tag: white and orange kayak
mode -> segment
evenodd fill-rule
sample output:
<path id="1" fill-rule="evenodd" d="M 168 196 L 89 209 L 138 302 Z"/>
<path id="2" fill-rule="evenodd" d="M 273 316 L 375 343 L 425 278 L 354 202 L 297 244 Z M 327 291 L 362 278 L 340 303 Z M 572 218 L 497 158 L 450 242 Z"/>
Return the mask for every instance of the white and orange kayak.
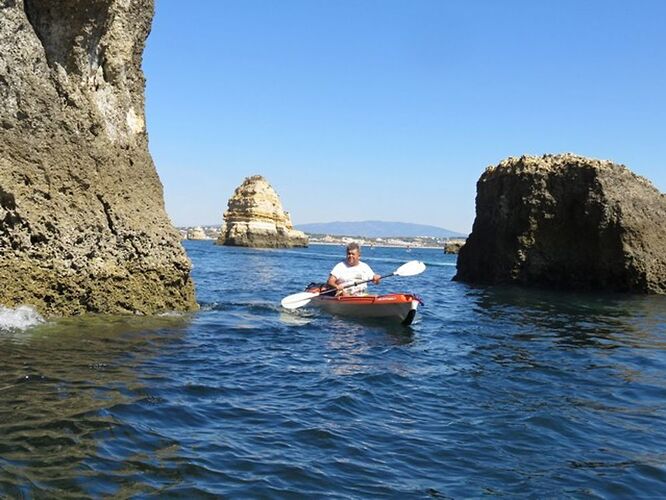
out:
<path id="1" fill-rule="evenodd" d="M 394 293 L 396 294 L 376 295 L 346 296 L 334 297 L 323 295 L 313 298 L 311 303 L 332 314 L 361 318 L 385 319 L 389 321 L 399 322 L 404 325 L 409 325 L 413 322 L 418 306 L 423 303 L 417 296 L 407 293 Z"/>
<path id="2" fill-rule="evenodd" d="M 384 319 L 399 322 L 405 325 L 410 325 L 413 321 L 419 305 L 424 303 L 416 295 L 409 293 L 398 293 L 382 295 L 349 295 L 331 296 L 339 287 L 331 289 L 324 283 L 310 283 L 303 292 L 292 294 L 283 298 L 280 303 L 283 308 L 289 310 L 294 310 L 307 305 L 311 303 L 333 314 L 363 318 Z M 392 273 L 378 278 L 383 279 L 396 276 L 404 277 L 417 275 L 425 271 L 426 267 L 422 261 L 413 260 L 402 265 Z M 341 290 L 373 281 L 372 279 L 346 284 Z"/>

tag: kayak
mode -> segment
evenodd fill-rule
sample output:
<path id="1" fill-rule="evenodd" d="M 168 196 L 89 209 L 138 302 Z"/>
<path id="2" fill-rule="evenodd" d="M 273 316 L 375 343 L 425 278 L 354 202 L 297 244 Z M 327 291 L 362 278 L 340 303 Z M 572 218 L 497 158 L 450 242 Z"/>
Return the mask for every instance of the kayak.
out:
<path id="1" fill-rule="evenodd" d="M 384 319 L 398 322 L 404 325 L 409 325 L 413 322 L 418 306 L 423 303 L 416 295 L 405 293 L 393 293 L 395 294 L 377 295 L 345 296 L 336 297 L 321 295 L 313 298 L 311 303 L 332 314 L 361 318 Z"/>
<path id="2" fill-rule="evenodd" d="M 293 310 L 310 304 L 318 306 L 329 313 L 360 318 L 382 319 L 399 322 L 403 325 L 410 325 L 413 321 L 419 305 L 423 303 L 418 296 L 410 293 L 397 293 L 382 295 L 346 295 L 332 296 L 337 290 L 324 283 L 316 283 L 312 282 L 306 287 L 304 292 L 295 293 L 283 298 L 280 303 L 282 307 L 288 310 Z M 381 279 L 396 276 L 412 276 L 422 273 L 427 268 L 423 262 L 414 260 L 402 265 L 392 273 L 378 278 Z M 373 280 L 369 279 L 363 281 L 346 284 L 341 290 L 366 283 Z"/>

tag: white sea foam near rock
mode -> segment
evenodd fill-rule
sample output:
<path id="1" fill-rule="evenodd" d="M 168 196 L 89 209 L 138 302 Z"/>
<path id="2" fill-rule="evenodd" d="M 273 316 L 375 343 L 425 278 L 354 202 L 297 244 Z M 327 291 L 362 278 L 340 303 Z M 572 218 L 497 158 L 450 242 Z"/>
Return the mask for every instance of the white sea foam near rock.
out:
<path id="1" fill-rule="evenodd" d="M 157 315 L 159 317 L 180 317 L 184 316 L 184 313 L 177 311 L 166 311 L 168 312 L 164 312 Z"/>
<path id="2" fill-rule="evenodd" d="M 25 330 L 36 325 L 44 323 L 44 319 L 34 308 L 27 306 L 19 306 L 15 308 L 8 308 L 0 305 L 0 332 L 10 330 Z"/>

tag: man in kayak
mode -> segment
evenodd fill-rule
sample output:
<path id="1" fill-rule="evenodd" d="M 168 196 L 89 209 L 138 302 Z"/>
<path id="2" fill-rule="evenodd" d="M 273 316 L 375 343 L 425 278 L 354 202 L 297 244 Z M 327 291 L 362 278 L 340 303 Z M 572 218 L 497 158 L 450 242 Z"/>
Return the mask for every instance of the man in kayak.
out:
<path id="1" fill-rule="evenodd" d="M 362 295 L 367 293 L 367 284 L 363 283 L 353 287 L 345 288 L 346 285 L 356 282 L 371 280 L 376 284 L 379 283 L 381 277 L 373 272 L 371 268 L 365 263 L 360 261 L 361 254 L 359 245 L 353 242 L 346 246 L 346 259 L 335 266 L 330 273 L 327 283 L 328 286 L 337 289 L 336 295 Z"/>

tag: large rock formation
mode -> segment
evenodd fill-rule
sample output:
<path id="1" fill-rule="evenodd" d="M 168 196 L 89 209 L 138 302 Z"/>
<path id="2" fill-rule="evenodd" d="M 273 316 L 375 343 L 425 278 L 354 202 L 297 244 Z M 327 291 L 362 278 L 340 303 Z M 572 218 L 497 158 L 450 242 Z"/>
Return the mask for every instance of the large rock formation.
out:
<path id="1" fill-rule="evenodd" d="M 154 0 L 0 0 L 0 284 L 0 305 L 31 304 L 45 315 L 65 315 L 89 312 L 112 313 L 151 313 L 168 310 L 190 310 L 196 308 L 189 262 L 165 213 L 162 188 L 148 150 L 144 113 L 144 78 L 140 67 L 144 43 L 151 26 Z"/>
<path id="2" fill-rule="evenodd" d="M 222 245 L 256 247 L 304 247 L 308 245 L 308 239 L 305 233 L 294 229 L 288 213 L 284 211 L 278 196 L 276 192 L 262 176 L 256 175 L 247 178 L 236 190 L 228 202 L 228 209 L 224 215 L 224 223 L 217 243 Z"/>
<path id="3" fill-rule="evenodd" d="M 476 216 L 472 233 L 460 251 L 456 280 L 481 283 L 518 283 L 570 289 L 595 289 L 666 294 L 666 198 L 647 180 L 634 174 L 624 166 L 569 154 L 553 156 L 510 158 L 488 168 L 477 183 Z"/>

